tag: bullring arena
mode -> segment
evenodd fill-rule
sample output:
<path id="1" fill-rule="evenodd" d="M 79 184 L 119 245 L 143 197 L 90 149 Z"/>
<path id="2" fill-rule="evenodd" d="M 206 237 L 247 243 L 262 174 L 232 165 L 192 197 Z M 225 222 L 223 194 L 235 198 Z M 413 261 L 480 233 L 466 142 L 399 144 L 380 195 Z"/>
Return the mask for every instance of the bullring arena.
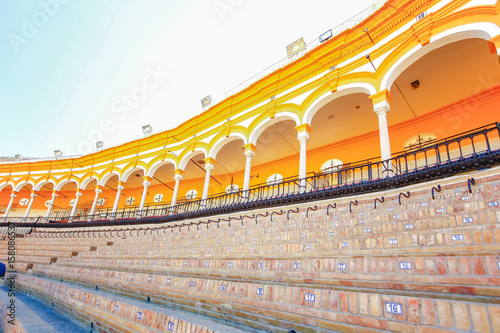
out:
<path id="1" fill-rule="evenodd" d="M 5 286 L 0 291 L 3 331 L 11 332 L 259 332 L 500 332 L 500 171 L 500 62 L 500 2 L 488 0 L 391 0 L 375 3 L 370 14 L 352 27 L 334 32 L 333 37 L 302 49 L 260 79 L 232 92 L 226 99 L 175 128 L 87 155 L 33 160 L 4 158 L 0 164 L 1 261 L 7 264 Z M 10 289 L 15 291 L 15 326 L 10 323 Z"/>

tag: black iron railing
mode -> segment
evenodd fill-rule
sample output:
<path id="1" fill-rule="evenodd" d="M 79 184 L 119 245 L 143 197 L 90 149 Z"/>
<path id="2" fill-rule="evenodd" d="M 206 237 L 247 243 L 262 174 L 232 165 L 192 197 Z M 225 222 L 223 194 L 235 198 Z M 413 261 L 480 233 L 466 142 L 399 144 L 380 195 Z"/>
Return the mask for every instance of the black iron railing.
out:
<path id="1" fill-rule="evenodd" d="M 71 227 L 83 225 L 103 225 L 162 222 L 172 221 L 250 209 L 258 207 L 270 207 L 295 202 L 301 202 L 324 199 L 374 191 L 416 183 L 500 164 L 500 123 L 495 123 L 481 128 L 432 143 L 414 150 L 394 154 L 390 160 L 368 160 L 364 163 L 354 163 L 347 167 L 325 174 L 318 174 L 302 179 L 285 180 L 277 184 L 266 184 L 243 191 L 213 196 L 203 200 L 191 200 L 172 206 L 162 205 L 148 207 L 141 211 L 137 209 L 123 209 L 114 213 L 108 212 L 99 212 L 93 215 L 83 214 L 74 217 L 68 216 L 61 217 L 56 221 L 49 219 L 42 219 L 39 223 L 70 221 L 74 223 L 56 224 L 60 226 Z M 15 219 L 7 218 L 11 222 L 34 222 L 33 218 L 23 219 L 19 218 Z"/>

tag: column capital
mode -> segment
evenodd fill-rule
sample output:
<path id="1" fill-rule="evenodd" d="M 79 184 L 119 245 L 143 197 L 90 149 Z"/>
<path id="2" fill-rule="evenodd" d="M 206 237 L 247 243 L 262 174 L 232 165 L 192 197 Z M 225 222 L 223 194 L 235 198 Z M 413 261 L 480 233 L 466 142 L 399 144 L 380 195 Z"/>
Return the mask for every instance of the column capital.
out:
<path id="1" fill-rule="evenodd" d="M 117 189 L 121 191 L 122 190 L 124 189 L 124 186 L 120 185 L 119 186 L 118 184 Z"/>
<path id="2" fill-rule="evenodd" d="M 183 179 L 183 176 L 181 174 L 177 174 L 174 176 L 174 180 L 177 181 L 179 181 Z"/>
<path id="3" fill-rule="evenodd" d="M 117 182 L 118 186 L 122 186 L 126 184 L 127 183 L 123 181 L 119 181 Z"/>
<path id="4" fill-rule="evenodd" d="M 215 165 L 215 161 L 216 162 L 214 158 L 209 157 L 204 159 L 206 165 L 211 164 L 211 165 Z"/>
<path id="5" fill-rule="evenodd" d="M 374 106 L 374 111 L 377 115 L 378 117 L 385 116 L 389 113 L 390 109 L 390 105 L 386 102 L 384 101 Z"/>
<path id="6" fill-rule="evenodd" d="M 58 190 L 53 190 L 52 193 L 52 197 L 57 197 L 58 196 L 57 191 Z"/>
<path id="7" fill-rule="evenodd" d="M 204 170 L 210 171 L 214 169 L 214 165 L 210 163 L 206 163 L 204 167 L 206 169 Z"/>
<path id="8" fill-rule="evenodd" d="M 151 186 L 151 182 L 146 180 L 145 181 L 144 180 L 142 184 L 144 187 L 148 187 Z"/>
<path id="9" fill-rule="evenodd" d="M 175 175 L 179 175 L 181 176 L 183 175 L 185 171 L 181 169 L 175 169 L 174 171 Z"/>
<path id="10" fill-rule="evenodd" d="M 32 190 L 31 191 L 31 197 L 34 198 L 38 195 L 38 191 Z"/>
<path id="11" fill-rule="evenodd" d="M 247 151 L 245 151 L 244 155 L 248 158 L 252 158 L 255 154 L 253 151 L 249 150 Z"/>
<path id="12" fill-rule="evenodd" d="M 16 198 L 18 193 L 19 192 L 12 191 L 10 197 L 12 198 Z"/>
<path id="13" fill-rule="evenodd" d="M 75 197 L 81 197 L 83 194 L 81 192 L 77 191 L 75 195 L 77 196 Z"/>
<path id="14" fill-rule="evenodd" d="M 308 141 L 309 139 L 309 131 L 310 133 L 312 129 L 308 123 L 304 123 L 304 124 L 297 126 L 295 128 L 297 131 L 297 139 L 300 141 L 298 142 L 304 143 Z"/>
<path id="15" fill-rule="evenodd" d="M 299 125 L 294 128 L 296 129 L 298 134 L 304 133 L 304 132 L 308 134 L 309 133 L 313 130 L 312 129 L 308 123 L 304 123 L 304 124 Z"/>
<path id="16" fill-rule="evenodd" d="M 309 141 L 309 134 L 306 132 L 303 132 L 299 133 L 297 138 L 300 143 L 305 143 Z"/>
<path id="17" fill-rule="evenodd" d="M 144 182 L 151 182 L 153 178 L 148 176 L 144 176 L 143 178 Z"/>
<path id="18" fill-rule="evenodd" d="M 379 116 L 387 114 L 390 110 L 390 101 L 392 100 L 392 96 L 389 91 L 386 89 L 369 97 L 372 101 L 374 108 L 374 112 Z"/>
<path id="19" fill-rule="evenodd" d="M 254 144 L 250 143 L 248 143 L 243 146 L 245 150 L 245 155 L 246 153 L 246 152 L 250 152 L 254 153 L 257 148 Z"/>
<path id="20" fill-rule="evenodd" d="M 489 47 L 492 54 L 497 54 L 500 52 L 498 51 L 500 48 L 500 34 L 488 40 Z"/>
<path id="21" fill-rule="evenodd" d="M 373 103 L 375 105 L 383 101 L 385 101 L 389 104 L 392 99 L 392 96 L 387 88 L 373 95 L 369 96 Z"/>

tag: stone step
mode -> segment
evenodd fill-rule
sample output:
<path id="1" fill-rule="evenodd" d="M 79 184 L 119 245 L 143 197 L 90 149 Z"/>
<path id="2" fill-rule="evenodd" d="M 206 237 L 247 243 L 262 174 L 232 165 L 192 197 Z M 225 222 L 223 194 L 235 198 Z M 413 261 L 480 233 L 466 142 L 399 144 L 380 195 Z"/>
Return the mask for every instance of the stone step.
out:
<path id="1" fill-rule="evenodd" d="M 69 332 L 76 333 L 85 333 L 87 331 L 79 327 L 67 319 L 59 315 L 43 304 L 25 295 L 18 291 L 13 295 L 9 296 L 9 289 L 4 286 L 0 288 L 0 312 L 6 311 L 5 315 L 1 318 L 1 325 L 4 332 L 49 333 L 65 333 Z M 9 316 L 11 309 L 7 308 L 13 304 L 12 309 L 12 316 Z M 13 318 L 13 322 L 9 323 Z"/>

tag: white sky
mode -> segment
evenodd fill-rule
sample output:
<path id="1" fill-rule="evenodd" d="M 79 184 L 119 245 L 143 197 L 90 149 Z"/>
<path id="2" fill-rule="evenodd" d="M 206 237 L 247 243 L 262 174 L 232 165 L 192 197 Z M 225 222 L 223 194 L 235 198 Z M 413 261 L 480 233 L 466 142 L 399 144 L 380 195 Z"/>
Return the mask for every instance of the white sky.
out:
<path id="1" fill-rule="evenodd" d="M 221 101 L 227 91 L 258 73 L 286 56 L 286 46 L 302 36 L 308 44 L 324 32 L 336 26 L 371 5 L 376 0 L 340 1 L 313 0 L 309 1 L 285 0 L 205 0 L 178 2 L 163 0 L 85 0 L 46 0 L 41 2 L 53 4 L 44 11 L 38 1 L 23 0 L 13 3 L 0 0 L 0 32 L 4 37 L 0 43 L 0 56 L 5 59 L 0 62 L 0 112 L 9 127 L 0 134 L 0 156 L 12 156 L 16 154 L 34 157 L 53 156 L 54 149 L 61 149 L 65 155 L 95 152 L 95 142 L 102 139 L 107 147 L 142 137 L 142 125 L 151 124 L 155 132 L 171 128 L 202 112 L 200 100 L 207 95 L 212 95 L 215 103 Z M 126 102 L 126 96 L 135 93 L 142 100 Z M 163 73 L 155 80 L 150 77 L 150 71 Z M 26 26 L 34 23 L 33 31 Z"/>

